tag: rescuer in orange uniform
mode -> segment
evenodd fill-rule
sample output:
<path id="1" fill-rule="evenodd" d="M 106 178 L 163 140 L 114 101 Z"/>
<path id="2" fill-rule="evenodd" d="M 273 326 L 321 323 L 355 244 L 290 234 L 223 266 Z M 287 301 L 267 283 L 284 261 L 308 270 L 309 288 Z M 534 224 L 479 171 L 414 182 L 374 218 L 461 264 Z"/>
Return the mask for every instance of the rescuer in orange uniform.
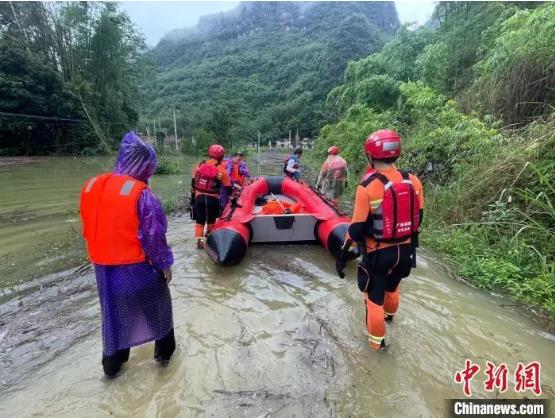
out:
<path id="1" fill-rule="evenodd" d="M 196 222 L 195 229 L 195 237 L 197 241 L 197 248 L 204 248 L 205 225 L 207 234 L 211 232 L 212 227 L 220 213 L 220 192 L 223 187 L 226 194 L 231 195 L 232 191 L 231 182 L 225 166 L 222 162 L 225 154 L 225 150 L 221 145 L 215 144 L 209 147 L 208 153 L 209 159 L 203 161 L 196 166 L 193 172 L 192 181 L 192 185 L 195 195 L 195 200 L 193 210 L 194 218 Z"/>
<path id="2" fill-rule="evenodd" d="M 378 351 L 385 347 L 385 320 L 391 320 L 397 311 L 399 303 L 399 284 L 401 279 L 408 276 L 416 261 L 415 249 L 418 245 L 418 231 L 423 215 L 424 199 L 422 185 L 417 177 L 405 171 L 398 170 L 394 164 L 401 152 L 401 138 L 397 132 L 389 130 L 379 130 L 370 135 L 366 140 L 364 147 L 370 166 L 357 189 L 353 216 L 349 227 L 347 240 L 337 260 L 337 269 L 340 277 L 344 277 L 343 271 L 347 260 L 346 251 L 354 241 L 363 248 L 363 257 L 357 272 L 359 289 L 365 294 L 366 318 L 370 347 L 374 350 Z"/>
<path id="3" fill-rule="evenodd" d="M 346 160 L 339 155 L 339 148 L 335 145 L 328 148 L 328 156 L 322 166 L 317 180 L 316 187 L 321 193 L 326 195 L 333 205 L 337 206 L 339 202 L 339 198 L 342 194 L 347 184 L 347 178 L 348 174 Z"/>

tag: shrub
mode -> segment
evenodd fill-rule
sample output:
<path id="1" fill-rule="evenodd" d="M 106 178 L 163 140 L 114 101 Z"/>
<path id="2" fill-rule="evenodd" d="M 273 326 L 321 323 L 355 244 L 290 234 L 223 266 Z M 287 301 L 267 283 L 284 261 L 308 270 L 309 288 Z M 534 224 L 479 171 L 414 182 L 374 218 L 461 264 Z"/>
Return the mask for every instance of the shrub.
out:
<path id="1" fill-rule="evenodd" d="M 155 174 L 160 175 L 174 175 L 183 173 L 183 168 L 181 164 L 181 160 L 178 156 L 174 155 L 167 155 L 159 155 L 158 160 L 158 166 L 156 170 Z"/>

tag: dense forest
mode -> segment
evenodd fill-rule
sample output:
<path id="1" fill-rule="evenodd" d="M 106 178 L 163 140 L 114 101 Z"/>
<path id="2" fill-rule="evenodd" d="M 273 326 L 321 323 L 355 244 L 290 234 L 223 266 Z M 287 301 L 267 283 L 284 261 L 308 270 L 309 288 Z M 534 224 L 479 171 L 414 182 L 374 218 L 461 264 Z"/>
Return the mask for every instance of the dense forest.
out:
<path id="1" fill-rule="evenodd" d="M 116 3 L 94 3 L 0 2 L 0 154 L 48 154 L 53 152 L 64 153 L 91 153 L 113 149 L 125 131 L 136 126 L 139 116 L 139 102 L 138 79 L 143 66 L 141 61 L 146 50 L 144 38 L 134 27 L 128 16 L 118 11 Z"/>
<path id="2" fill-rule="evenodd" d="M 538 306 L 555 314 L 555 140 L 555 3 L 441 2 L 436 6 L 433 31 L 423 28 L 412 31 L 403 28 L 381 51 L 349 64 L 343 84 L 333 89 L 328 96 L 328 104 L 342 113 L 337 121 L 322 128 L 317 145 L 321 158 L 329 145 L 340 143 L 347 160 L 360 171 L 366 162 L 360 149 L 368 132 L 386 127 L 398 129 L 404 135 L 405 151 L 401 164 L 411 169 L 426 181 L 427 204 L 424 243 L 429 248 L 436 248 L 446 253 L 458 273 L 479 287 L 507 292 L 518 300 Z"/>
<path id="3" fill-rule="evenodd" d="M 392 38 L 399 26 L 396 10 L 393 2 L 333 2 L 319 3 L 287 2 L 241 3 L 235 10 L 201 19 L 195 28 L 168 34 L 148 55 L 155 69 L 142 83 L 144 98 L 143 126 L 148 123 L 164 127 L 172 133 L 173 108 L 177 109 L 178 130 L 188 137 L 195 136 L 199 148 L 204 149 L 207 141 L 215 138 L 227 145 L 235 145 L 255 139 L 259 130 L 263 140 L 278 139 L 298 130 L 302 136 L 314 136 L 325 121 L 330 120 L 329 109 L 324 105 L 328 92 L 341 81 L 348 61 L 379 50 L 388 39 Z"/>

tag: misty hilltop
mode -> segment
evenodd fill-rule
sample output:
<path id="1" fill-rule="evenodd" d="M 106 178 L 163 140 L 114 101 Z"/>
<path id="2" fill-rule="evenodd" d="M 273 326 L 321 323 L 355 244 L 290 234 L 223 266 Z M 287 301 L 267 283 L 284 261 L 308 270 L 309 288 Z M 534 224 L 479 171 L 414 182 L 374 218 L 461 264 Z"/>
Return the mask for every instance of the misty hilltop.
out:
<path id="1" fill-rule="evenodd" d="M 144 105 L 146 117 L 167 114 L 166 109 L 176 107 L 184 125 L 193 128 L 201 120 L 204 126 L 210 126 L 210 121 L 218 119 L 218 132 L 212 132 L 223 141 L 235 142 L 253 136 L 258 130 L 273 136 L 283 135 L 290 129 L 299 129 L 303 135 L 314 135 L 330 113 L 325 109 L 325 99 L 331 88 L 340 83 L 349 60 L 356 60 L 380 49 L 397 31 L 400 22 L 393 2 L 245 2 L 230 11 L 202 17 L 195 27 L 170 32 L 148 53 L 156 69 L 155 74 L 145 78 L 143 85 L 145 100 Z"/>

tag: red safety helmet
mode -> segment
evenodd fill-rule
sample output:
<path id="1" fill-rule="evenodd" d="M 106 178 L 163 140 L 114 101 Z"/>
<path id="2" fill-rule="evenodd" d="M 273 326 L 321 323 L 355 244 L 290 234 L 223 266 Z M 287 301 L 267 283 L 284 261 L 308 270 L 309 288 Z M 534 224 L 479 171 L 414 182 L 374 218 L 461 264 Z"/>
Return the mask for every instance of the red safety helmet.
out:
<path id="1" fill-rule="evenodd" d="M 335 155 L 337 155 L 339 152 L 339 148 L 336 146 L 334 145 L 328 148 L 328 154 Z"/>
<path id="2" fill-rule="evenodd" d="M 379 130 L 369 135 L 365 142 L 364 147 L 366 154 L 372 158 L 377 160 L 384 159 L 391 157 L 399 157 L 401 153 L 401 138 L 399 134 L 392 130 Z"/>
<path id="3" fill-rule="evenodd" d="M 214 144 L 209 147 L 208 153 L 209 157 L 214 158 L 216 159 L 221 158 L 225 155 L 225 151 L 224 147 L 218 144 Z"/>

